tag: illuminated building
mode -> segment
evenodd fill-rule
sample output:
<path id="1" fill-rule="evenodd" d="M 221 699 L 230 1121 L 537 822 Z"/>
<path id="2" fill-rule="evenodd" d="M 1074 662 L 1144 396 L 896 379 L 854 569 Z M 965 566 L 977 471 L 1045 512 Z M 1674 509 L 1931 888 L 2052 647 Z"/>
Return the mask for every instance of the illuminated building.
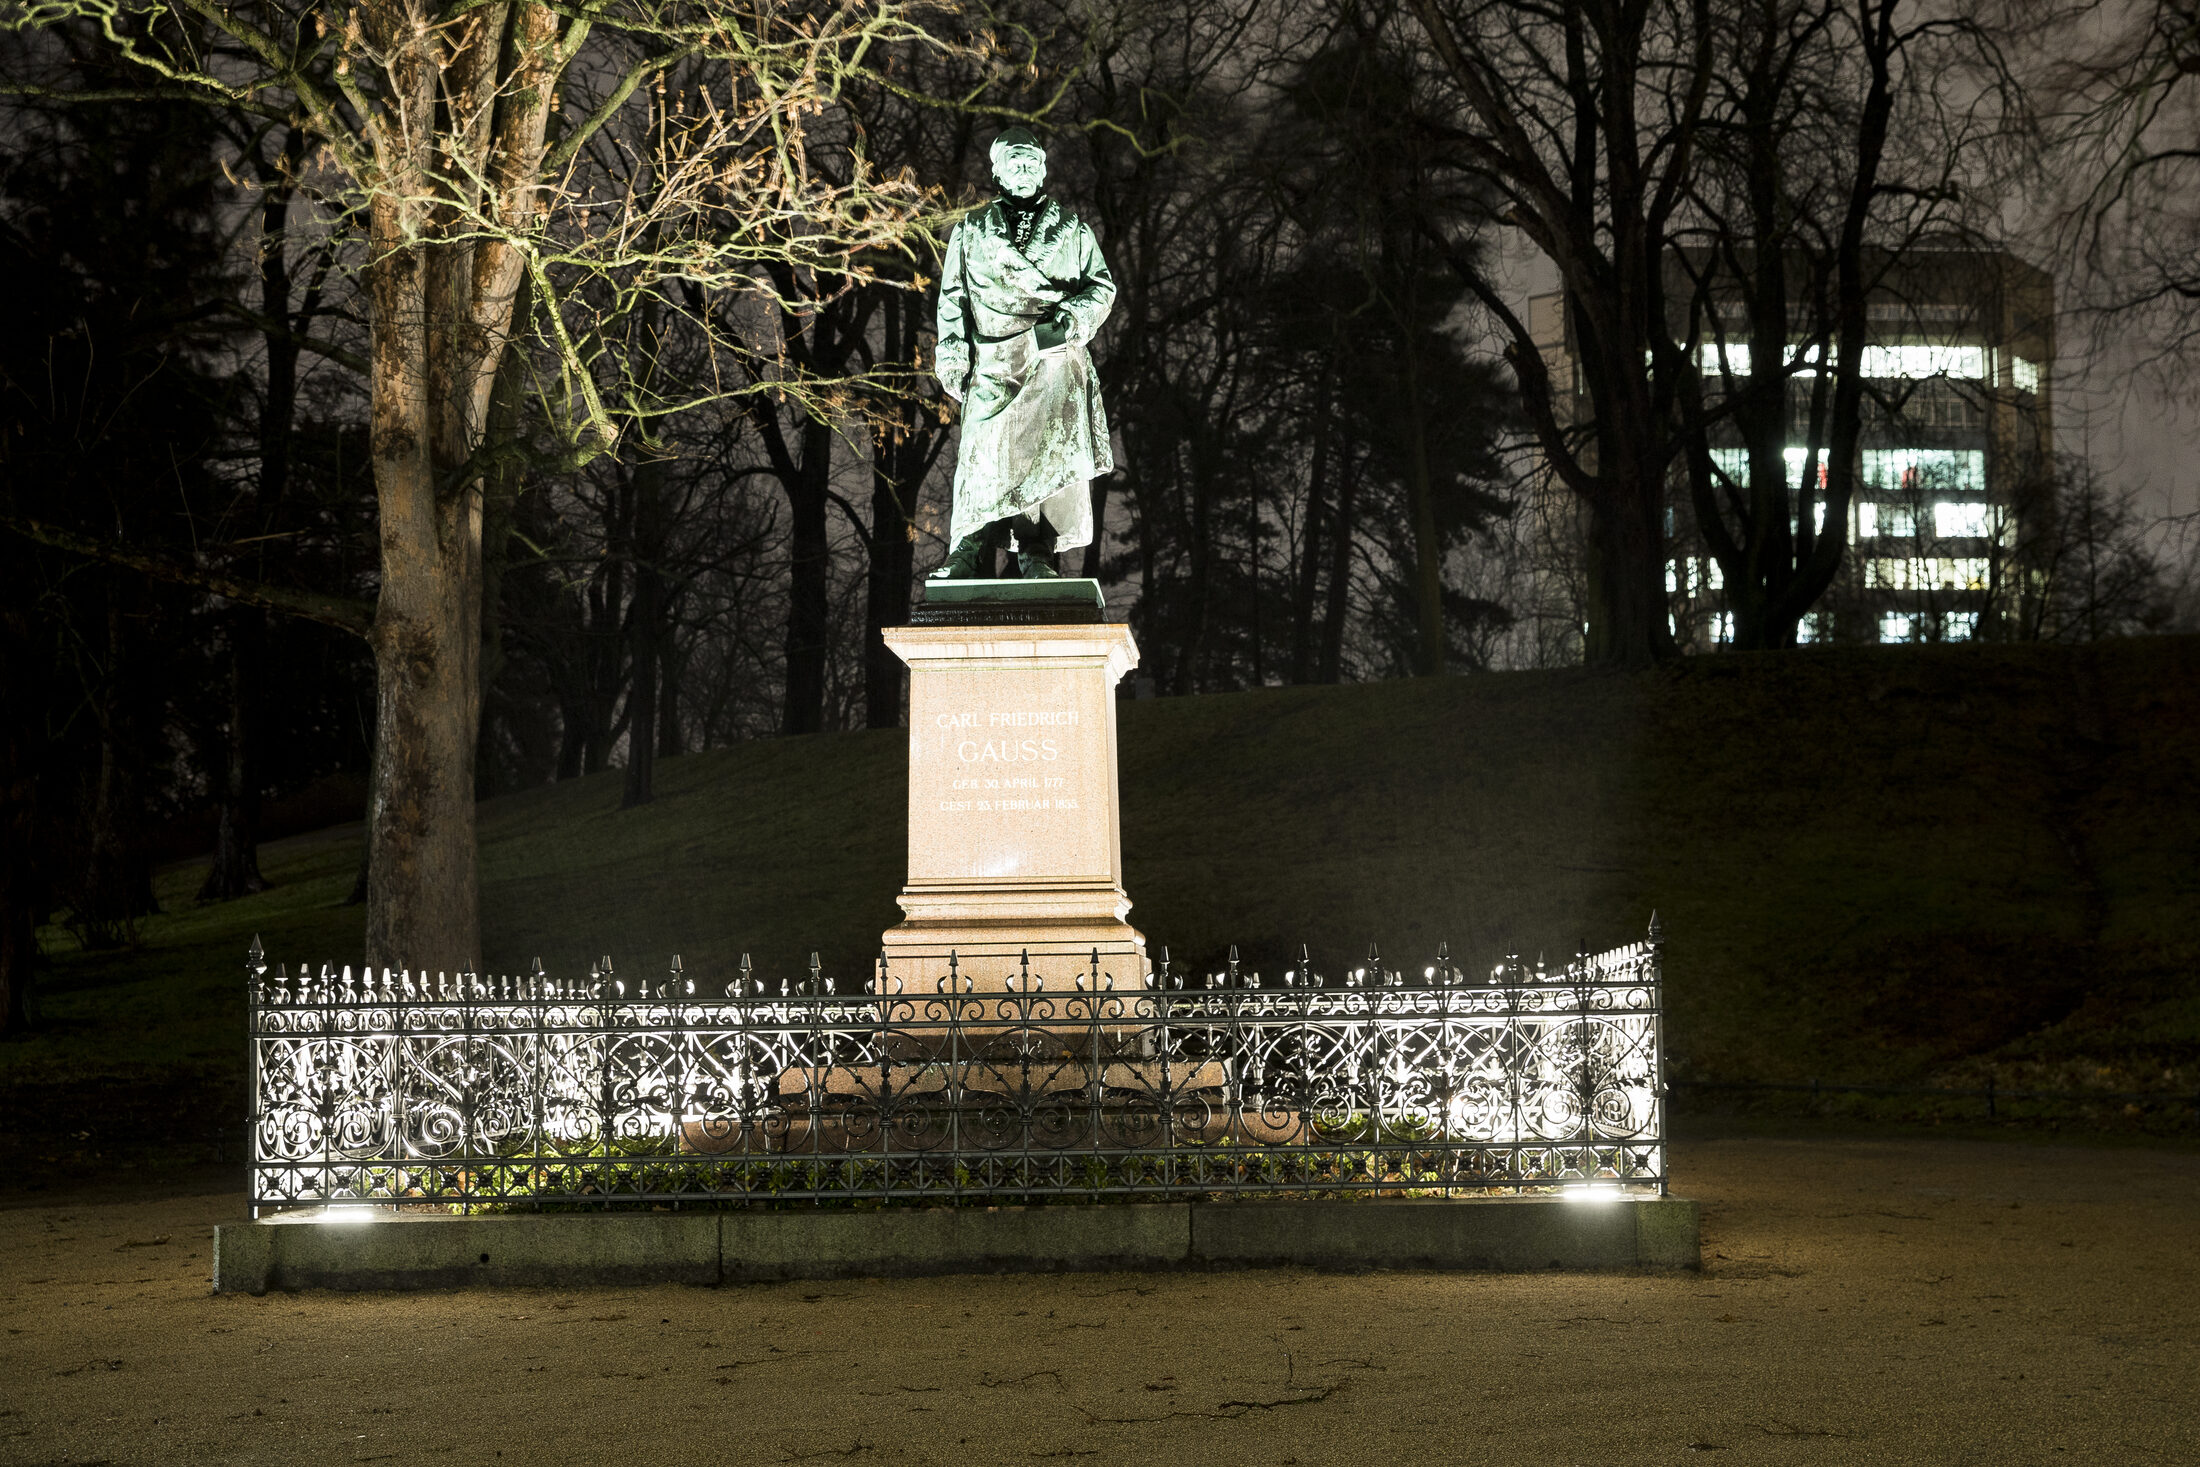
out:
<path id="1" fill-rule="evenodd" d="M 1841 572 L 1798 629 L 1799 641 L 1898 642 L 1993 636 L 2031 590 L 2024 554 L 2030 520 L 2045 509 L 2052 449 L 2053 282 L 2049 276 L 2000 251 L 1913 249 L 1890 268 L 1867 305 L 1864 418 Z M 1677 467 L 1668 498 L 1665 575 L 1672 629 L 1685 650 L 1709 650 L 1732 642 L 1734 621 L 1720 567 L 1699 531 L 1687 482 Z M 1555 475 L 1545 474 L 1536 494 L 1546 561 L 1530 616 L 1547 624 L 1579 622 L 1568 608 L 1567 544 L 1578 537 L 1578 519 Z M 1560 295 L 1532 298 L 1529 319 L 1568 422 L 1584 423 L 1589 412 Z M 1703 311 L 1699 355 L 1708 400 L 1750 376 L 1747 321 L 1737 303 Z M 1810 451 L 1811 399 L 1820 386 L 1814 349 L 1800 340 L 1792 345 L 1786 464 L 1791 506 Z M 1749 466 L 1738 432 L 1724 424 L 1712 433 L 1712 465 L 1741 481 Z M 1821 493 L 1827 483 L 1827 430 L 1820 431 L 1818 471 Z M 1675 270 L 1671 293 L 1684 302 L 1686 280 Z M 1814 525 L 1823 526 L 1824 500 L 1815 497 Z"/>

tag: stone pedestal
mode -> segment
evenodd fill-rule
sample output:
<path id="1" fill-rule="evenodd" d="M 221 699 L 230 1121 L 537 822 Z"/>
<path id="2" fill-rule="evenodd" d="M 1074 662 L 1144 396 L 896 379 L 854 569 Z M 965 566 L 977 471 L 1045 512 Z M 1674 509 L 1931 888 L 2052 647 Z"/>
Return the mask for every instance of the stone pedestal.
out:
<path id="1" fill-rule="evenodd" d="M 903 992 L 934 992 L 953 952 L 967 992 L 1019 988 L 1023 954 L 1050 993 L 1073 989 L 1098 952 L 1100 973 L 1121 990 L 1142 985 L 1148 969 L 1144 939 L 1126 920 L 1131 905 L 1122 884 L 1118 806 L 1115 684 L 1138 660 L 1129 629 L 1099 621 L 1099 590 L 1092 581 L 934 583 L 913 625 L 885 630 L 885 642 L 911 669 L 907 884 L 899 899 L 907 919 L 882 935 L 885 957 Z"/>

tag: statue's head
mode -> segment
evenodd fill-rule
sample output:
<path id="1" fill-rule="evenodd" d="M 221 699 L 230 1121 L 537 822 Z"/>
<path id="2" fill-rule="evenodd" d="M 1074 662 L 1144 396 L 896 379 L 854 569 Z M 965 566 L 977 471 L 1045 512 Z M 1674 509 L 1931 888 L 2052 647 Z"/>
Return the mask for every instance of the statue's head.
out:
<path id="1" fill-rule="evenodd" d="M 1019 126 L 1009 128 L 999 135 L 991 145 L 990 156 L 994 178 L 1005 194 L 1018 199 L 1030 199 L 1044 186 L 1048 161 L 1044 148 L 1029 130 Z"/>

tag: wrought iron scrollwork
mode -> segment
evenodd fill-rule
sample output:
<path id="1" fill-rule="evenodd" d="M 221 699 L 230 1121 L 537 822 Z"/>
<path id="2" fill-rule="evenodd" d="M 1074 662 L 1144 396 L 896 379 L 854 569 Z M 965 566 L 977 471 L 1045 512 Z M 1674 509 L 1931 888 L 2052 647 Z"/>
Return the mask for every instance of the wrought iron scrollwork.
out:
<path id="1" fill-rule="evenodd" d="M 676 960 L 666 980 L 627 981 L 604 959 L 586 977 L 439 975 L 269 968 L 256 945 L 248 964 L 254 1205 L 266 1209 L 352 1201 L 447 1206 L 649 1203 L 825 1204 L 883 1200 L 932 1203 L 1297 1195 L 1470 1195 L 1599 1183 L 1662 1191 L 1665 1176 L 1659 933 L 1549 970 L 1509 958 L 1478 979 L 1440 955 L 1419 973 L 1387 967 L 1378 955 L 1331 979 L 1306 957 L 1268 980 L 1232 957 L 1211 973 L 1110 974 L 1098 958 L 1050 974 L 1026 959 L 995 973 L 955 956 L 929 986 L 880 967 L 864 983 L 840 985 L 817 969 L 792 983 L 761 980 L 746 959 L 725 983 L 700 982 Z"/>

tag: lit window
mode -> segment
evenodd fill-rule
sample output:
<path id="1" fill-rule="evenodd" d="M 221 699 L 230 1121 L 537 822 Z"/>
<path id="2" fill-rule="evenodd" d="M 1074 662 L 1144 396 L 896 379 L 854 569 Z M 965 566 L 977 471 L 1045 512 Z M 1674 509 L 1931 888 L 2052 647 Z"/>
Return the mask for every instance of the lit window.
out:
<path id="1" fill-rule="evenodd" d="M 1876 379 L 1921 380 L 1940 376 L 1977 380 L 1987 377 L 1987 351 L 1979 345 L 1900 344 L 1865 346 L 1859 365 L 1863 376 Z M 1722 343 L 1706 341 L 1699 346 L 1698 368 L 1707 375 L 1725 373 L 1739 378 L 1751 375 L 1751 350 L 1746 344 L 1730 341 Z M 2036 364 L 2019 362 L 2019 387 L 2037 391 L 2038 371 Z M 1796 364 L 1794 376 L 1815 376 L 1820 362 L 1816 353 Z M 2030 367 L 2030 384 L 2020 374 Z"/>
<path id="2" fill-rule="evenodd" d="M 2014 384 L 2018 390 L 2037 394 L 2041 388 L 2042 370 L 2039 363 L 2018 357 L 2012 359 L 2013 376 Z"/>
<path id="3" fill-rule="evenodd" d="M 1791 446 L 1783 450 L 1787 473 L 1787 483 L 1791 486 L 1800 486 L 1803 480 L 1804 470 L 1810 452 L 1807 447 Z M 1817 472 L 1817 487 L 1822 493 L 1828 486 L 1828 466 L 1825 455 L 1821 453 L 1818 461 Z M 1822 511 L 1819 521 L 1819 528 L 1823 528 Z"/>
<path id="4" fill-rule="evenodd" d="M 1723 344 L 1716 342 L 1704 342 L 1699 349 L 1699 368 L 1703 373 L 1716 374 L 1723 370 L 1737 377 L 1750 375 L 1750 347 L 1729 341 Z"/>
<path id="5" fill-rule="evenodd" d="M 1983 493 L 1985 489 L 1984 451 L 1901 448 L 1863 451 L 1862 470 L 1864 483 L 1883 490 L 1896 489 L 1911 492 L 1932 489 L 1957 492 Z"/>
<path id="6" fill-rule="evenodd" d="M 1861 363 L 1862 375 L 1868 378 L 1916 380 L 1938 376 L 1977 379 L 1986 377 L 1986 352 L 1982 346 L 1903 344 L 1865 346 Z"/>
<path id="7" fill-rule="evenodd" d="M 1668 562 L 1665 573 L 1665 583 L 1668 594 L 1679 594 L 1682 589 L 1680 579 L 1677 562 Z"/>
<path id="8" fill-rule="evenodd" d="M 1715 614 L 1710 620 L 1709 629 L 1713 641 L 1721 646 L 1733 642 L 1734 630 L 1733 614 L 1728 611 Z"/>
<path id="9" fill-rule="evenodd" d="M 1940 587 L 1944 589 L 1982 590 L 1990 588 L 1992 576 L 1991 562 L 1986 557 L 1965 557 L 1939 560 L 1936 566 Z"/>
<path id="10" fill-rule="evenodd" d="M 1867 502 L 1859 504 L 1859 533 L 1861 538 L 1910 538 L 1916 534 L 1917 516 L 1915 508 L 1908 505 Z"/>
<path id="11" fill-rule="evenodd" d="M 1948 612 L 1943 617 L 1942 627 L 1944 639 L 1951 640 L 1975 640 L 1980 615 L 1975 611 Z"/>
<path id="12" fill-rule="evenodd" d="M 1991 579 L 1991 561 L 1984 557 L 1931 557 L 1901 558 L 1883 557 L 1866 561 L 1866 585 L 1874 589 L 1907 590 L 1989 590 Z"/>
<path id="13" fill-rule="evenodd" d="M 1707 340 L 1699 345 L 1698 370 L 1708 375 L 1716 375 L 1723 371 L 1738 378 L 1751 375 L 1752 349 L 1745 343 L 1730 339 L 1723 344 Z M 1793 375 L 1800 377 L 1811 377 L 1817 375 L 1822 354 L 1814 349 L 1796 363 Z M 1791 353 L 1799 348 L 1791 342 L 1788 349 Z"/>
<path id="14" fill-rule="evenodd" d="M 1811 612 L 1804 615 L 1800 620 L 1797 627 L 1797 641 L 1799 645 L 1807 645 L 1820 641 L 1822 625 L 1820 612 Z"/>
<path id="15" fill-rule="evenodd" d="M 1711 590 L 1723 590 L 1723 573 L 1717 561 L 1711 558 L 1705 558 L 1701 563 L 1701 577 L 1698 584 Z"/>
<path id="16" fill-rule="evenodd" d="M 1992 534 L 1990 506 L 1983 501 L 1940 501 L 1932 507 L 1935 534 L 1942 538 L 1984 538 Z"/>
<path id="17" fill-rule="evenodd" d="M 1739 447 L 1711 448 L 1710 457 L 1714 468 L 1738 485 L 1747 485 L 1750 463 L 1748 451 Z M 1783 450 L 1787 486 L 1792 490 L 1801 485 L 1809 452 L 1806 447 L 1790 446 Z M 1821 451 L 1817 469 L 1817 487 L 1822 494 L 1828 486 L 1829 470 L 1825 455 Z M 1823 530 L 1824 509 L 1821 501 L 1815 512 L 1816 528 Z"/>
<path id="18" fill-rule="evenodd" d="M 1912 618 L 1905 613 L 1887 612 L 1880 617 L 1880 641 L 1888 643 L 1909 642 L 1912 636 Z"/>

